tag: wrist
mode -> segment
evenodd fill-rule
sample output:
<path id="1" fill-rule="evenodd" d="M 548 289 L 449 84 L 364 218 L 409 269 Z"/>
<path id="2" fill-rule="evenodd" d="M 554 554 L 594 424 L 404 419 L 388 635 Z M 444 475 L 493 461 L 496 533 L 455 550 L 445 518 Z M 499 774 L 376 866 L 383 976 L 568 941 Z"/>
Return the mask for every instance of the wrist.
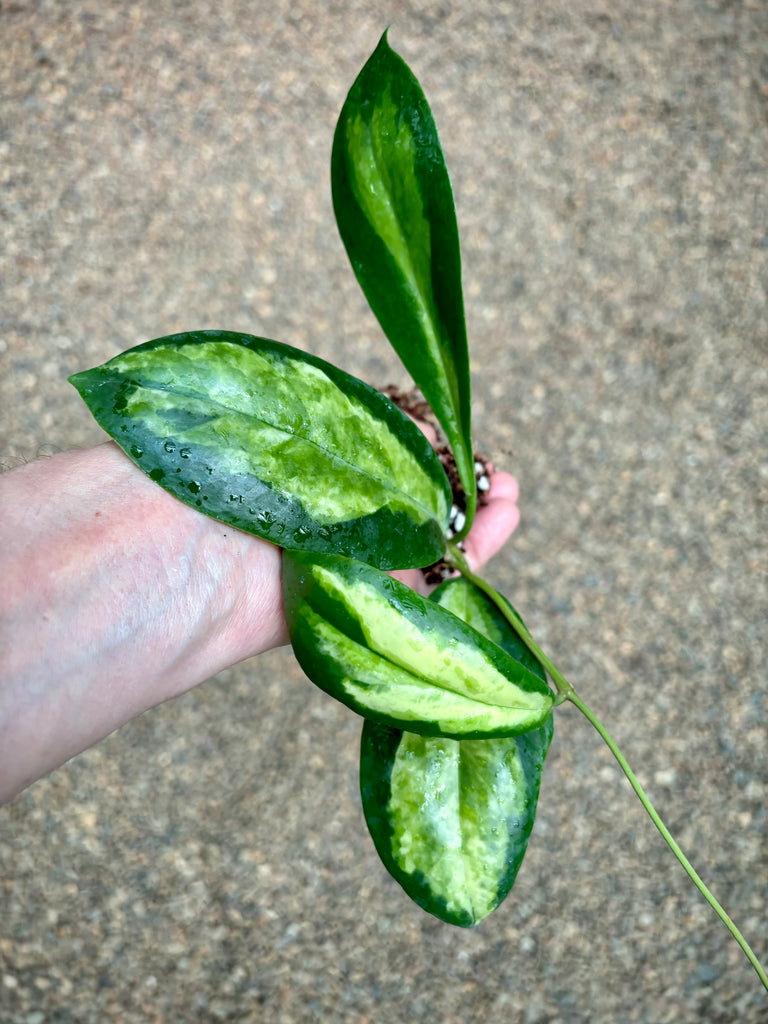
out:
<path id="1" fill-rule="evenodd" d="M 5 640 L 0 645 L 0 797 L 7 796 L 146 709 L 180 693 L 238 661 L 286 641 L 283 616 L 279 548 L 210 519 L 181 503 L 145 476 L 112 442 L 92 449 L 49 457 L 0 477 L 4 515 L 0 527 L 0 629 Z"/>

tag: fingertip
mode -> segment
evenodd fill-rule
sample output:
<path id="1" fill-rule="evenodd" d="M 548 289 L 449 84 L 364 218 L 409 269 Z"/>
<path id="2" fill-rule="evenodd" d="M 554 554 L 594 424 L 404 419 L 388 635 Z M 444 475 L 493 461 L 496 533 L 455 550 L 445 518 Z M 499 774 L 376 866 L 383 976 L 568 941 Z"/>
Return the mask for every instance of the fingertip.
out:
<path id="1" fill-rule="evenodd" d="M 519 508 L 515 500 L 500 497 L 493 499 L 494 525 L 496 532 L 496 538 L 497 550 L 503 546 L 518 526 L 520 518 Z"/>
<path id="2" fill-rule="evenodd" d="M 501 500 L 506 500 L 516 503 L 519 497 L 519 486 L 515 477 L 510 474 L 503 471 L 493 471 L 490 478 L 490 488 L 488 495 L 490 501 Z"/>
<path id="3" fill-rule="evenodd" d="M 477 571 L 481 567 L 501 549 L 517 527 L 519 520 L 519 512 L 516 502 L 507 498 L 495 497 L 486 505 L 479 509 L 471 531 L 465 541 L 465 550 L 467 558 L 473 571 Z"/>

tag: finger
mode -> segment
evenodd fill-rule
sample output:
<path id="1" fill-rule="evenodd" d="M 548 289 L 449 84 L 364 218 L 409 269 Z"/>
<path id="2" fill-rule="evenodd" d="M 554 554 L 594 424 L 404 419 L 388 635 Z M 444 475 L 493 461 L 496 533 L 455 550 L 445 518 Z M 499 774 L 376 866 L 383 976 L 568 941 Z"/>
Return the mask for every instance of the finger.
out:
<path id="1" fill-rule="evenodd" d="M 479 507 L 470 532 L 464 542 L 465 555 L 471 570 L 477 573 L 488 560 L 500 550 L 517 527 L 519 520 L 517 501 L 519 491 L 516 479 L 509 474 L 492 470 L 490 479 L 489 502 Z M 390 574 L 425 595 L 431 588 L 427 587 L 420 570 L 399 570 Z"/>
<path id="2" fill-rule="evenodd" d="M 472 571 L 476 572 L 503 547 L 519 523 L 519 510 L 517 504 L 519 490 L 516 479 L 505 472 L 492 472 L 488 503 L 478 508 L 471 530 L 464 543 L 465 555 Z"/>
<path id="3" fill-rule="evenodd" d="M 489 493 L 489 500 L 503 499 L 509 500 L 515 503 L 518 501 L 519 493 L 518 483 L 515 477 L 505 472 L 496 470 L 492 465 L 490 479 L 491 487 Z"/>

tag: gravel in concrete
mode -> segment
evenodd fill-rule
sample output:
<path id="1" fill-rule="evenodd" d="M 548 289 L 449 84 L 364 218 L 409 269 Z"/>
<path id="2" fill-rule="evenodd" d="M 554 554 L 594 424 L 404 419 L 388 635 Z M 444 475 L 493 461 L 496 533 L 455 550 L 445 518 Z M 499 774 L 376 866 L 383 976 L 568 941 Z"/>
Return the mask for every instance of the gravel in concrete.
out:
<path id="1" fill-rule="evenodd" d="M 101 436 L 65 377 L 144 340 L 182 329 L 222 327 L 274 337 L 322 355 L 377 384 L 406 381 L 359 292 L 334 227 L 327 174 L 333 126 L 347 90 L 383 30 L 416 71 L 433 106 L 453 179 L 462 238 L 478 439 L 521 483 L 522 526 L 490 571 L 558 663 L 613 730 L 677 838 L 768 963 L 767 519 L 768 487 L 768 202 L 768 9 L 762 0 L 571 0 L 417 2 L 122 3 L 13 0 L 0 5 L 0 457 L 6 468 L 50 451 L 90 445 Z M 409 902 L 379 864 L 362 819 L 356 783 L 358 720 L 306 682 L 285 650 L 243 665 L 141 718 L 31 788 L 0 813 L 0 1022 L 150 1022 L 622 1024 L 765 1022 L 768 1002 L 750 967 L 662 845 L 595 735 L 574 711 L 560 711 L 537 824 L 518 883 L 503 907 L 473 932 L 441 925 Z"/>

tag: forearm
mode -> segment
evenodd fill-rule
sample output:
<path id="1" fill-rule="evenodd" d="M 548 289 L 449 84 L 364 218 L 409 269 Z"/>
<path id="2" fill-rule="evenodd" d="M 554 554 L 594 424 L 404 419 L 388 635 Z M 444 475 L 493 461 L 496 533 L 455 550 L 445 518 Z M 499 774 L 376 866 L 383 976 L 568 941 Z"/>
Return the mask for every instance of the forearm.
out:
<path id="1" fill-rule="evenodd" d="M 46 458 L 0 478 L 0 802 L 147 708 L 180 693 L 230 665 L 287 641 L 281 603 L 279 548 L 194 512 L 148 479 L 111 443 L 93 449 Z"/>
<path id="2" fill-rule="evenodd" d="M 200 683 L 225 668 L 288 641 L 283 610 L 279 548 L 209 518 L 183 504 L 153 483 L 111 442 L 94 449 L 55 456 L 0 476 L 0 803 L 141 712 Z M 500 548 L 517 525 L 517 483 L 507 473 L 492 473 L 489 503 L 480 509 L 466 544 L 466 558 L 475 571 Z M 397 573 L 412 587 L 420 581 L 418 570 Z"/>

